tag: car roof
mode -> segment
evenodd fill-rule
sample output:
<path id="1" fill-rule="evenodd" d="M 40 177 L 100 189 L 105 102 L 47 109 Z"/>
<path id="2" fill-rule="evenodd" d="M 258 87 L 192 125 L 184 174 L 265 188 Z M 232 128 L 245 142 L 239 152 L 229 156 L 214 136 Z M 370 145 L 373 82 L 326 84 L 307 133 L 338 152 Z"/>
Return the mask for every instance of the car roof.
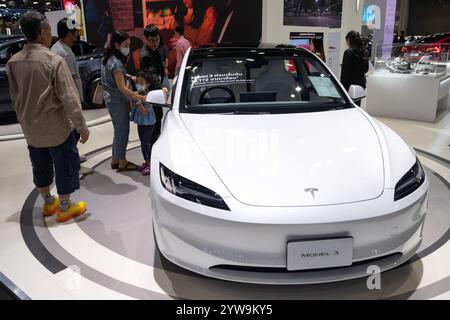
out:
<path id="1" fill-rule="evenodd" d="M 2 39 L 2 41 L 0 41 L 0 49 L 6 47 L 10 46 L 12 44 L 18 43 L 26 41 L 25 37 L 21 36 L 17 37 L 16 37 L 5 40 L 6 39 Z"/>
<path id="2" fill-rule="evenodd" d="M 10 40 L 25 37 L 21 34 L 11 35 L 8 35 L 0 34 L 0 41 L 6 41 Z"/>
<path id="3" fill-rule="evenodd" d="M 16 35 L 18 36 L 7 36 L 4 38 L 0 38 L 0 49 L 6 47 L 7 47 L 12 44 L 23 42 L 26 42 L 26 40 L 25 36 L 21 35 Z M 58 41 L 58 37 L 52 36 L 52 45 Z M 81 41 L 82 43 L 86 43 L 90 44 L 89 42 L 82 40 Z"/>
<path id="4" fill-rule="evenodd" d="M 236 44 L 236 43 L 224 43 L 220 44 L 211 44 L 205 45 L 198 47 L 194 47 L 191 51 L 190 56 L 195 57 L 200 57 L 212 55 L 217 54 L 229 54 L 230 56 L 249 53 L 260 53 L 262 52 L 274 54 L 274 53 L 291 54 L 306 53 L 310 53 L 309 51 L 303 48 L 292 45 L 286 44 L 264 43 Z"/>

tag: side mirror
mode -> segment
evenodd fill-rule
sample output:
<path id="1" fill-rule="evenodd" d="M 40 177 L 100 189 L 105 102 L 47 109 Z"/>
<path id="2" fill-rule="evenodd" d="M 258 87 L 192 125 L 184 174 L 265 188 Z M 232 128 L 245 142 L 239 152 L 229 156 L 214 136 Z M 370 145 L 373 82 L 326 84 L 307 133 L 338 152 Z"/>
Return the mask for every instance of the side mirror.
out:
<path id="1" fill-rule="evenodd" d="M 167 103 L 167 98 L 163 90 L 152 90 L 154 91 L 150 91 L 147 96 L 146 102 L 150 103 L 153 105 L 170 108 L 172 107 L 168 104 Z"/>
<path id="2" fill-rule="evenodd" d="M 361 100 L 366 97 L 366 91 L 362 86 L 356 85 L 351 85 L 349 90 L 349 94 L 352 99 L 352 100 L 356 102 Z"/>

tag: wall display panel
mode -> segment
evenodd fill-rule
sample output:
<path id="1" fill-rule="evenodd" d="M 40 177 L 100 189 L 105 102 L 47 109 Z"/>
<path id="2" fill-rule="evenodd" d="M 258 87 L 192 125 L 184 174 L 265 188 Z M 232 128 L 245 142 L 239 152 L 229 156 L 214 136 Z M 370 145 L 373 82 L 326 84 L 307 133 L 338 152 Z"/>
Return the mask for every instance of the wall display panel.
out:
<path id="1" fill-rule="evenodd" d="M 292 32 L 291 31 L 290 36 L 289 44 L 294 45 L 297 47 L 301 47 L 305 48 L 309 50 L 310 48 L 310 40 L 313 39 L 319 39 L 323 41 L 324 39 L 324 33 L 322 32 Z"/>
<path id="2" fill-rule="evenodd" d="M 207 44 L 216 43 L 256 43 L 261 40 L 262 28 L 262 0 L 158 0 L 142 0 L 144 25 L 153 24 L 157 26 L 161 31 L 163 43 L 169 48 L 169 73 L 173 74 L 175 67 L 176 59 L 174 31 L 175 26 L 180 25 L 184 26 L 185 30 L 185 36 L 191 43 L 195 47 Z"/>
<path id="3" fill-rule="evenodd" d="M 328 66 L 333 72 L 337 77 L 340 77 L 341 67 L 340 63 L 341 63 L 340 55 L 341 47 L 341 41 L 342 33 L 339 31 L 328 32 L 328 43 L 327 60 L 327 64 Z"/>
<path id="4" fill-rule="evenodd" d="M 343 0 L 284 0 L 284 25 L 299 26 L 330 27 L 328 28 L 341 28 L 342 20 L 342 16 Z"/>

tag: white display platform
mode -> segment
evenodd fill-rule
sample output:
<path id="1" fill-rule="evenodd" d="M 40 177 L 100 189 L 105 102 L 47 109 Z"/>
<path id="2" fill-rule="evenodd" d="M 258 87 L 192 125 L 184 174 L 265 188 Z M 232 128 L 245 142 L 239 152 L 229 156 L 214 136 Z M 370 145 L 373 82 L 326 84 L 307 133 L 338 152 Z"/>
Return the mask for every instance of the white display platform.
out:
<path id="1" fill-rule="evenodd" d="M 443 73 L 430 75 L 412 74 L 400 74 L 392 73 L 386 70 L 378 70 L 367 77 L 367 106 L 366 110 L 370 115 L 385 117 L 432 122 L 436 120 L 439 114 L 446 109 L 450 108 L 450 74 Z"/>

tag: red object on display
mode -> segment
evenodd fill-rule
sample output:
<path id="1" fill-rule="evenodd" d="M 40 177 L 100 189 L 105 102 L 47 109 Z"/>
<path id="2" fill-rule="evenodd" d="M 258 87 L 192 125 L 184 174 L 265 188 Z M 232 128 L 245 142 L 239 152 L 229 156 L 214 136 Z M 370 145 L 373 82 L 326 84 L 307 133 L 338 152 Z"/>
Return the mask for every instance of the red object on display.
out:
<path id="1" fill-rule="evenodd" d="M 64 10 L 73 10 L 75 8 L 76 4 L 75 0 L 63 0 Z"/>

